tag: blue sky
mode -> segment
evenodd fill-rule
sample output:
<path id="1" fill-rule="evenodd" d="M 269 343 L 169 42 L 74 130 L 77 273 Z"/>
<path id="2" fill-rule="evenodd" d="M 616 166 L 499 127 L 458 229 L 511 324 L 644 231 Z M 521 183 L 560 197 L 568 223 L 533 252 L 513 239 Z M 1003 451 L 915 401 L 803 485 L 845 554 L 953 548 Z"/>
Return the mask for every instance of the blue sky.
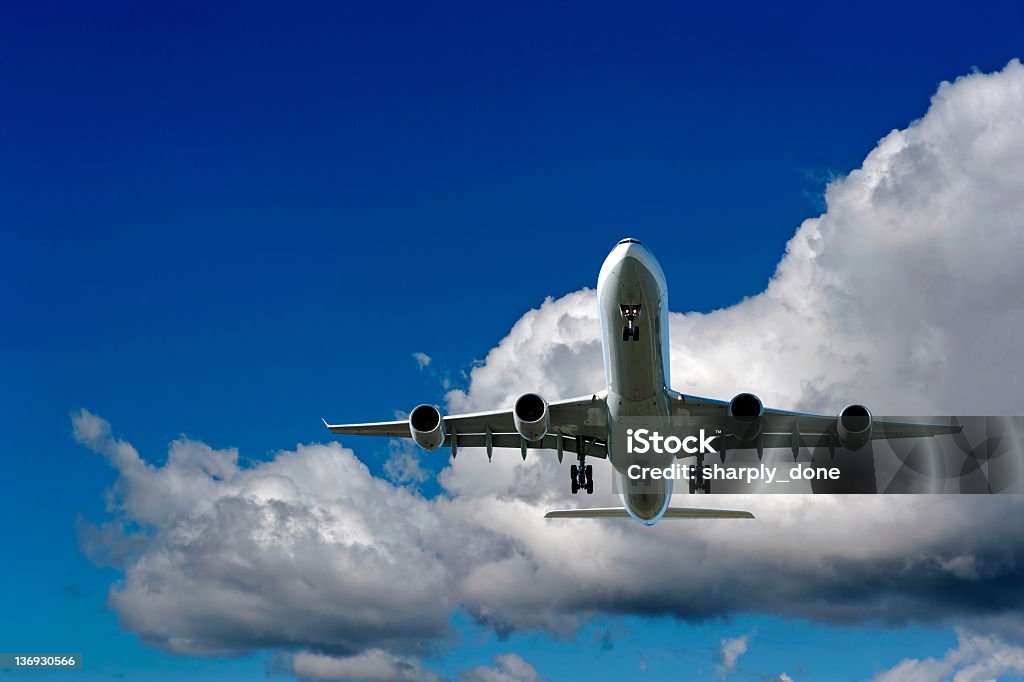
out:
<path id="1" fill-rule="evenodd" d="M 762 291 L 799 221 L 820 213 L 825 180 L 855 168 L 882 135 L 921 116 L 938 84 L 973 70 L 998 70 L 1024 49 L 1024 12 L 1019 3 L 982 3 L 969 11 L 944 3 L 764 6 L 684 8 L 677 3 L 651 4 L 640 10 L 600 4 L 446 5 L 359 3 L 266 7 L 249 5 L 9 2 L 0 6 L 0 89 L 4 100 L 0 142 L 0 376 L 0 447 L 7 471 L 0 503 L 9 550 L 0 553 L 3 649 L 80 650 L 97 680 L 122 672 L 130 679 L 249 679 L 263 673 L 269 653 L 233 660 L 183 658 L 146 648 L 103 605 L 117 571 L 89 564 L 76 546 L 76 518 L 101 519 L 113 471 L 71 439 L 70 412 L 83 406 L 105 417 L 148 458 L 160 462 L 169 441 L 183 433 L 258 461 L 297 443 L 325 440 L 320 416 L 374 420 L 444 396 L 437 378 L 419 371 L 410 354 L 423 351 L 457 377 L 477 363 L 521 315 L 547 297 L 594 285 L 602 258 L 619 237 L 635 234 L 660 254 L 677 311 L 716 309 Z M 603 680 L 631 675 L 645 646 L 651 671 L 697 665 L 711 678 L 720 639 L 754 632 L 738 674 L 750 679 L 802 665 L 809 679 L 862 679 L 908 655 L 938 656 L 956 640 L 948 631 L 826 628 L 759 615 L 696 626 L 626 618 L 613 648 L 600 650 L 591 627 L 568 643 L 530 632 L 503 642 L 456 613 L 462 641 L 427 667 L 450 675 L 510 648 L 526 648 L 536 669 L 553 679 L 571 679 L 575 663 L 597 656 Z M 384 447 L 358 450 L 374 472 L 381 471 Z"/>

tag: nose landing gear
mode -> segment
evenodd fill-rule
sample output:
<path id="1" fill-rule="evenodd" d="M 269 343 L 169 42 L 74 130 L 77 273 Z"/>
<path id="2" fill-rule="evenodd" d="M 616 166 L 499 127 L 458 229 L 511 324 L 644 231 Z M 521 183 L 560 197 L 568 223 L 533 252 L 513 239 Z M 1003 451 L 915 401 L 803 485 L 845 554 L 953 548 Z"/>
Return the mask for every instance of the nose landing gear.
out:
<path id="1" fill-rule="evenodd" d="M 638 320 L 640 316 L 641 308 L 641 304 L 621 304 L 620 309 L 622 317 L 626 323 L 623 329 L 622 337 L 624 342 L 630 340 L 639 341 L 640 335 L 640 329 L 638 325 Z"/>

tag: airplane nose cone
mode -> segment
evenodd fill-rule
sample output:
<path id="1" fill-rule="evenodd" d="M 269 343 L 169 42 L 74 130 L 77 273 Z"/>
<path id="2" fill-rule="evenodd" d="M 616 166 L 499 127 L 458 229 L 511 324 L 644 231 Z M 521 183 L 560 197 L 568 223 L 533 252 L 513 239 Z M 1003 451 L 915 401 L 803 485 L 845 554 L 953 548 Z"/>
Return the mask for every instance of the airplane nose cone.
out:
<path id="1" fill-rule="evenodd" d="M 652 273 L 659 283 L 661 288 L 665 288 L 663 274 L 659 265 L 651 252 L 636 238 L 629 237 L 620 240 L 609 254 L 602 266 L 601 272 L 598 279 L 598 287 L 609 276 L 614 272 L 618 272 L 620 276 L 625 275 L 627 270 L 646 270 Z"/>
<path id="2" fill-rule="evenodd" d="M 612 254 L 617 254 L 621 258 L 633 258 L 645 260 L 651 258 L 649 249 L 639 240 L 635 238 L 630 237 L 622 239 L 618 242 L 612 252 Z"/>
<path id="3" fill-rule="evenodd" d="M 613 250 L 610 255 L 621 260 L 632 259 L 646 261 L 648 258 L 649 251 L 638 239 L 632 238 L 626 238 L 619 241 Z"/>

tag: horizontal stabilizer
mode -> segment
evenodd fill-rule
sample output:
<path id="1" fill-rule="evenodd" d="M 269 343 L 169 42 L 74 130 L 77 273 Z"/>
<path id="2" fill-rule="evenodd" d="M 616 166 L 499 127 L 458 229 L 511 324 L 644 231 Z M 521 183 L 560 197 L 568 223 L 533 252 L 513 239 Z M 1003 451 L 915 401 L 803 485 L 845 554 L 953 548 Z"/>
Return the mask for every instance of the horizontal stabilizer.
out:
<path id="1" fill-rule="evenodd" d="M 755 518 L 751 512 L 742 510 L 727 510 L 695 508 L 681 508 L 669 507 L 662 518 L 700 518 L 721 519 L 742 518 L 751 519 Z"/>
<path id="2" fill-rule="evenodd" d="M 685 508 L 669 507 L 662 518 L 694 518 L 709 519 L 742 518 L 755 518 L 753 514 L 747 511 L 692 508 Z M 544 518 L 629 518 L 630 516 L 626 509 L 621 507 L 555 510 L 546 513 Z"/>

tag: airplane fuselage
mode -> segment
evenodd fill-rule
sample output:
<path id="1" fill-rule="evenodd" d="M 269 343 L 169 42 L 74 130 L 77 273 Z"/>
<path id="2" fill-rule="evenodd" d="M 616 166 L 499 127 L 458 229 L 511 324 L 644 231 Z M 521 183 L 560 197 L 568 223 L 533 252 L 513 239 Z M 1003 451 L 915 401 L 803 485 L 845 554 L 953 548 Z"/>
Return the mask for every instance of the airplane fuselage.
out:
<path id="1" fill-rule="evenodd" d="M 662 467 L 671 464 L 672 455 L 631 455 L 626 448 L 626 429 L 644 427 L 657 431 L 668 424 L 671 399 L 669 365 L 667 287 L 663 271 L 651 252 L 636 240 L 624 238 L 606 258 L 599 275 L 597 291 L 602 335 L 607 396 L 608 456 L 618 478 L 616 487 L 629 514 L 642 524 L 653 525 L 665 512 L 671 499 L 672 481 L 667 479 L 638 481 L 630 479 L 627 472 L 631 465 Z"/>

